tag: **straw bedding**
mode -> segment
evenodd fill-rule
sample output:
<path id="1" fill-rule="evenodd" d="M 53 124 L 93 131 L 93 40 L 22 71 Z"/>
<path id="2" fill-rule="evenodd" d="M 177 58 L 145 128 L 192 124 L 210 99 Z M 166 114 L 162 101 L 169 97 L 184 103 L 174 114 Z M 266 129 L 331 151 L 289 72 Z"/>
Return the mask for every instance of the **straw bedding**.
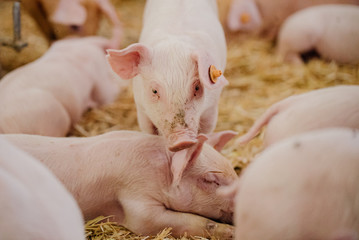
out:
<path id="1" fill-rule="evenodd" d="M 259 38 L 247 37 L 226 33 L 228 50 L 227 67 L 224 74 L 230 84 L 224 88 L 219 105 L 219 113 L 216 131 L 225 130 L 236 130 L 240 135 L 246 132 L 256 119 L 273 103 L 294 94 L 301 93 L 320 88 L 343 84 L 359 84 L 359 65 L 342 65 L 317 59 L 313 59 L 301 67 L 282 63 L 274 54 L 274 43 Z M 80 122 L 70 132 L 69 136 L 91 136 L 110 131 L 123 129 L 132 130 L 139 130 L 136 117 L 136 110 L 130 83 L 121 93 L 115 102 L 106 106 L 86 112 Z M 156 236 L 152 237 L 137 236 L 124 228 L 111 222 L 111 217 L 105 217 L 101 216 L 86 223 L 86 233 L 88 239 L 114 240 L 119 239 L 173 239 L 170 234 L 171 229 L 165 229 Z M 140 33 L 144 0 L 131 1 L 127 0 L 114 1 L 124 25 L 125 37 L 122 47 L 137 41 Z M 255 155 L 261 151 L 263 132 L 246 146 L 242 147 L 234 145 L 234 141 L 229 142 L 222 152 L 232 163 L 238 174 L 249 164 Z M 108 23 L 104 21 L 100 33 L 105 36 L 108 31 Z M 181 239 L 204 239 L 204 238 L 188 236 Z"/>

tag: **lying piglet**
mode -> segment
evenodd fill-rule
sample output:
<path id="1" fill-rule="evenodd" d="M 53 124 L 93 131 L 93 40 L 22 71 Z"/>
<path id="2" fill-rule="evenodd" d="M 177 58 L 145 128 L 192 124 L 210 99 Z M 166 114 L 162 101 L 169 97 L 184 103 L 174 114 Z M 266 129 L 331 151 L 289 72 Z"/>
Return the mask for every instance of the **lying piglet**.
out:
<path id="1" fill-rule="evenodd" d="M 294 13 L 302 9 L 317 5 L 328 4 L 352 4 L 359 5 L 359 0 L 296 0 L 292 1 L 284 0 L 233 0 L 227 17 L 227 26 L 232 31 L 236 31 L 247 32 L 258 35 L 258 34 L 263 35 L 270 39 L 274 39 L 276 37 L 280 27 L 287 18 Z M 311 21 L 305 19 L 306 25 L 311 26 Z M 335 12 L 331 19 L 333 22 L 336 18 L 336 13 Z M 298 35 L 295 32 L 295 26 L 290 33 Z M 354 21 L 348 25 L 351 26 L 355 26 Z M 304 38 L 303 37 L 305 43 L 309 39 Z M 342 36 L 339 32 L 337 36 Z"/>
<path id="2" fill-rule="evenodd" d="M 0 187 L 1 191 L 0 204 L 0 239 L 6 240 L 11 239 L 20 239 L 37 240 L 42 239 L 65 240 L 85 240 L 84 232 L 83 219 L 79 208 L 74 199 L 57 178 L 45 167 L 40 162 L 21 150 L 17 148 L 2 138 L 0 138 Z"/>
<path id="3" fill-rule="evenodd" d="M 100 37 L 90 37 L 86 38 L 76 38 L 61 40 L 53 44 L 46 54 L 37 60 L 14 71 L 5 76 L 0 82 L 0 133 L 20 133 L 35 134 L 53 136 L 65 136 L 72 124 L 77 122 L 81 116 L 88 108 L 113 101 L 118 91 L 118 87 L 105 60 L 104 50 L 108 45 L 110 41 Z"/>
<path id="4" fill-rule="evenodd" d="M 205 143 L 206 137 L 200 134 L 197 143 L 190 148 L 174 153 L 167 150 L 164 137 L 129 131 L 118 131 L 104 134 L 99 136 L 84 138 L 56 138 L 22 134 L 6 135 L 8 140 L 30 154 L 36 157 L 51 169 L 66 186 L 77 200 L 86 220 L 102 215 L 114 215 L 117 222 L 138 234 L 155 234 L 167 227 L 171 227 L 174 236 L 179 236 L 185 234 L 207 236 L 208 234 L 217 236 L 221 239 L 229 239 L 232 235 L 232 226 L 215 222 L 209 219 L 220 220 L 227 223 L 231 223 L 232 209 L 229 202 L 216 195 L 216 188 L 232 183 L 236 177 L 235 172 L 229 161 L 218 152 L 230 138 L 232 132 L 216 133 L 209 141 L 216 149 Z"/>
<path id="5" fill-rule="evenodd" d="M 112 23 L 112 32 L 111 47 L 114 48 L 118 47 L 122 34 L 122 28 L 121 23 L 117 15 L 115 8 L 109 0 L 21 0 L 24 7 L 32 16 L 35 19 L 42 30 L 49 39 L 59 39 L 71 35 L 83 36 L 96 35 L 99 28 L 101 17 L 103 15 L 107 17 Z"/>
<path id="6" fill-rule="evenodd" d="M 139 43 L 133 44 L 122 50 L 108 50 L 108 60 L 113 70 L 123 79 L 133 79 L 133 86 L 139 124 L 141 129 L 147 133 L 163 135 L 167 140 L 168 147 L 172 151 L 178 151 L 189 147 L 195 144 L 198 133 L 209 133 L 213 131 L 217 121 L 219 97 L 223 87 L 227 84 L 227 80 L 221 75 L 226 65 L 226 44 L 223 30 L 218 19 L 216 0 L 175 0 L 171 1 L 163 0 L 148 0 L 146 4 L 142 31 Z"/>
<path id="7" fill-rule="evenodd" d="M 220 189 L 228 194 L 235 194 L 234 202 L 235 206 L 234 221 L 236 227 L 235 234 L 235 239 L 241 240 L 264 239 L 270 240 L 287 239 L 306 240 L 310 239 L 325 240 L 356 240 L 359 236 L 359 190 L 358 186 L 359 178 L 359 131 L 347 128 L 318 130 L 294 136 L 271 146 L 261 153 L 248 167 L 238 181 L 227 189 Z"/>
<path id="8" fill-rule="evenodd" d="M 294 63 L 303 63 L 299 54 L 314 50 L 322 57 L 329 60 L 334 60 L 340 63 L 349 63 L 354 64 L 359 63 L 359 6 L 345 5 L 336 5 L 324 5 L 308 8 L 298 12 L 288 18 L 283 25 L 280 31 L 278 40 L 277 53 L 287 61 Z"/>
<path id="9" fill-rule="evenodd" d="M 287 137 L 300 133 L 320 128 L 337 127 L 342 127 L 359 128 L 359 86 L 344 85 L 332 87 L 311 91 L 307 93 L 292 96 L 278 102 L 271 106 L 254 124 L 246 134 L 237 139 L 236 144 L 245 144 L 255 137 L 263 126 L 268 124 L 264 137 L 264 145 L 267 146 Z"/>

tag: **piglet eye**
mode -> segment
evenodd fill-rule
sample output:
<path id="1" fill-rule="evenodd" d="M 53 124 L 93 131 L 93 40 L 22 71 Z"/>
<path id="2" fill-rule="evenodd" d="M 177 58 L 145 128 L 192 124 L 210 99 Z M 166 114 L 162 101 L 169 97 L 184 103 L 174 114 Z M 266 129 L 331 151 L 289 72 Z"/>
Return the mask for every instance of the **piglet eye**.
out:
<path id="1" fill-rule="evenodd" d="M 200 86 L 198 85 L 195 86 L 195 91 L 199 91 L 200 90 Z"/>
<path id="2" fill-rule="evenodd" d="M 152 91 L 155 95 L 156 94 L 159 92 L 155 89 L 152 89 Z"/>

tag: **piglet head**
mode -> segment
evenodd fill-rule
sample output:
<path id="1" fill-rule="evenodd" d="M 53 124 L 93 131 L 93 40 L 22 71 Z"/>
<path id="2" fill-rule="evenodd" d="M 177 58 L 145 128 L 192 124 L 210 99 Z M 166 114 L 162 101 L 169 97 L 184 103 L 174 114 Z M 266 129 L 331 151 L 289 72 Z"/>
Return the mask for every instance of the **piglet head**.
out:
<path id="1" fill-rule="evenodd" d="M 169 208 L 179 211 L 196 213 L 196 214 L 227 223 L 232 223 L 233 208 L 231 200 L 216 193 L 216 191 L 219 187 L 229 185 L 234 182 L 237 176 L 230 162 L 219 153 L 215 148 L 208 144 L 203 143 L 209 138 L 201 133 L 198 137 L 198 142 L 190 148 L 174 153 L 171 166 L 173 178 L 169 193 Z M 233 134 L 228 132 L 217 133 L 213 140 L 210 135 L 208 142 L 217 146 L 218 151 L 230 139 L 229 134 Z M 223 137 L 219 137 L 222 133 Z"/>
<path id="2" fill-rule="evenodd" d="M 155 48 L 151 49 L 142 44 L 133 44 L 122 50 L 108 50 L 107 58 L 113 70 L 123 79 L 129 79 L 134 78 L 133 89 L 137 107 L 139 124 L 142 130 L 149 133 L 162 135 L 166 138 L 169 149 L 174 152 L 191 147 L 197 143 L 197 138 L 198 133 L 207 133 L 212 131 L 215 125 L 217 113 L 218 98 L 221 90 L 228 82 L 223 76 L 220 70 L 213 67 L 214 61 L 210 55 L 204 51 L 189 49 L 185 44 L 174 41 L 175 42 L 160 44 Z M 212 111 L 211 116 L 203 117 L 204 111 Z"/>
<path id="3" fill-rule="evenodd" d="M 240 31 L 256 33 L 260 30 L 262 23 L 262 19 L 258 8 L 254 0 L 233 0 L 230 11 L 227 18 L 227 24 L 228 28 L 232 31 Z"/>
<path id="4" fill-rule="evenodd" d="M 59 24 L 68 26 L 72 31 L 78 31 L 80 30 L 82 25 L 85 23 L 87 15 L 85 7 L 82 5 L 83 1 L 84 0 L 58 0 L 56 5 L 55 1 L 51 3 L 51 7 L 56 6 L 56 8 L 51 10 L 50 19 L 51 22 L 55 24 Z M 45 2 L 49 2 L 51 1 L 43 1 Z"/>

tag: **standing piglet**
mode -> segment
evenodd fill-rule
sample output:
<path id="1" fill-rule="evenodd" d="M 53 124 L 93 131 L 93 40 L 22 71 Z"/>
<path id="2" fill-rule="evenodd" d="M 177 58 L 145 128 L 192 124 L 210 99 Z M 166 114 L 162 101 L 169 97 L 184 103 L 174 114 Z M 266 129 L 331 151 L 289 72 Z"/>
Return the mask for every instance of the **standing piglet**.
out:
<path id="1" fill-rule="evenodd" d="M 210 136 L 208 142 L 216 148 L 204 143 L 207 137 L 199 134 L 197 143 L 191 147 L 176 153 L 170 152 L 167 148 L 163 137 L 139 132 L 127 131 L 116 131 L 93 137 L 83 138 L 58 138 L 19 134 L 5 135 L 8 140 L 30 154 L 36 157 L 51 169 L 64 184 L 77 200 L 86 220 L 102 215 L 107 216 L 112 214 L 117 222 L 138 234 L 155 234 L 167 227 L 171 227 L 173 235 L 179 237 L 186 232 L 193 236 L 201 236 L 214 235 L 222 239 L 230 239 L 232 235 L 232 226 L 216 222 L 210 219 L 220 220 L 227 223 L 231 223 L 233 210 L 229 201 L 216 195 L 216 189 L 220 186 L 231 184 L 236 177 L 236 173 L 228 160 L 218 152 L 231 137 L 234 133 L 230 132 L 216 133 Z M 186 161 L 186 167 L 180 166 Z"/>
<path id="2" fill-rule="evenodd" d="M 277 53 L 285 60 L 294 63 L 303 63 L 299 54 L 314 50 L 322 57 L 329 60 L 334 60 L 340 63 L 349 63 L 354 64 L 359 63 L 359 6 L 345 5 L 336 4 L 338 5 L 324 5 L 308 8 L 298 12 L 289 17 L 284 23 L 280 31 L 278 40 Z"/>
<path id="3" fill-rule="evenodd" d="M 108 50 L 108 60 L 113 70 L 123 79 L 133 79 L 133 86 L 139 124 L 141 129 L 147 133 L 163 135 L 167 140 L 168 147 L 172 151 L 178 151 L 191 146 L 196 143 L 197 133 L 209 133 L 214 130 L 217 119 L 219 98 L 223 87 L 227 84 L 227 80 L 221 75 L 226 63 L 226 44 L 223 30 L 218 19 L 216 0 L 175 0 L 171 1 L 163 0 L 148 0 L 146 4 L 142 31 L 139 43 L 133 44 L 122 50 Z"/>
<path id="4" fill-rule="evenodd" d="M 249 166 L 236 183 L 226 189 L 228 194 L 235 195 L 234 202 L 235 206 L 234 221 L 236 227 L 235 234 L 237 240 L 245 240 L 262 239 L 271 240 L 286 239 L 306 240 L 310 239 L 323 240 L 357 240 L 359 236 L 359 189 L 358 185 L 359 179 L 359 131 L 347 128 L 334 128 L 315 131 L 294 136 L 271 146 L 261 153 Z"/>
<path id="5" fill-rule="evenodd" d="M 233 0 L 227 18 L 227 26 L 232 31 L 240 31 L 263 35 L 270 39 L 275 39 L 280 27 L 287 17 L 293 14 L 293 13 L 302 9 L 317 5 L 326 4 L 351 4 L 359 5 L 359 0 L 295 0 L 291 1 L 285 0 Z M 335 16 L 331 19 L 334 20 Z M 352 23 L 350 25 L 356 25 Z"/>
<path id="6" fill-rule="evenodd" d="M 104 51 L 107 47 L 110 41 L 100 37 L 89 37 L 87 38 L 73 38 L 59 41 L 54 43 L 45 55 L 33 62 L 11 72 L 0 81 L 0 133 L 22 133 L 55 136 L 65 136 L 72 124 L 77 122 L 87 108 L 113 101 L 118 91 L 118 87 L 106 62 Z"/>
<path id="7" fill-rule="evenodd" d="M 291 96 L 272 105 L 254 124 L 246 134 L 237 139 L 236 143 L 241 144 L 245 144 L 255 137 L 263 126 L 268 124 L 264 137 L 264 145 L 268 146 L 280 140 L 296 134 L 321 128 L 336 127 L 340 127 L 359 128 L 359 86 L 351 85 L 344 85 L 320 89 L 297 95 Z"/>
<path id="8" fill-rule="evenodd" d="M 0 137 L 0 187 L 1 191 L 0 204 L 0 239 L 4 240 L 17 239 L 37 240 L 42 239 L 65 240 L 85 240 L 84 232 L 83 219 L 79 208 L 74 199 L 57 178 L 45 167 L 40 162 L 11 144 Z"/>

